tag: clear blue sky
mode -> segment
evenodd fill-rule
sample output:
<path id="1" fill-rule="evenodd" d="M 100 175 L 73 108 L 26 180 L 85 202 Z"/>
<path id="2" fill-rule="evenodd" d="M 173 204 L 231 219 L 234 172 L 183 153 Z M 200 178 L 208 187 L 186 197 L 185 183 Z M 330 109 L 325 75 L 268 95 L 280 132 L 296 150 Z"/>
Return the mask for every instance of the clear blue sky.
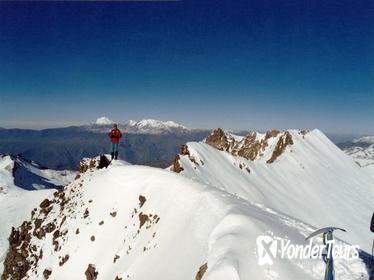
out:
<path id="1" fill-rule="evenodd" d="M 374 133 L 374 5 L 367 1 L 199 1 L 159 2 L 0 2 L 0 127 L 50 127 L 91 122 L 99 116 L 105 115 L 120 122 L 130 119 L 153 118 L 176 121 L 192 127 L 208 128 L 217 126 L 234 129 L 249 129 L 317 127 L 327 132 L 343 132 Z"/>

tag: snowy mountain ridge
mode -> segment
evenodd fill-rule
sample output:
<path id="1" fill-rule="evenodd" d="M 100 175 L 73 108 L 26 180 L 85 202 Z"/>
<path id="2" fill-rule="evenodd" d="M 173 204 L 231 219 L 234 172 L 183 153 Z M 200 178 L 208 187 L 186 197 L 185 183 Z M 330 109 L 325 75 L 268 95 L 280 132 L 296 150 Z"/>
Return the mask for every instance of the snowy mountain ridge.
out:
<path id="1" fill-rule="evenodd" d="M 124 123 L 119 122 L 118 125 L 121 130 L 126 133 L 152 134 L 177 133 L 185 133 L 193 130 L 186 127 L 173 121 L 164 121 L 152 119 L 144 119 L 138 121 L 130 120 Z M 87 129 L 95 131 L 99 131 L 106 132 L 111 126 L 115 122 L 110 119 L 106 117 L 99 117 L 91 126 L 87 126 Z"/>
<path id="2" fill-rule="evenodd" d="M 252 133 L 244 137 L 239 138 L 221 130 L 217 129 L 202 142 L 189 142 L 180 154 L 176 156 L 174 163 L 171 169 L 189 178 L 231 193 L 251 202 L 266 206 L 317 227 L 336 225 L 348 229 L 345 240 L 353 244 L 358 244 L 366 251 L 370 250 L 370 234 L 367 227 L 372 214 L 372 201 L 374 201 L 374 179 L 360 167 L 348 156 L 335 145 L 319 130 L 306 131 L 288 130 L 283 132 L 271 130 L 264 134 Z"/>
<path id="3" fill-rule="evenodd" d="M 316 228 L 267 207 L 255 204 L 222 190 L 165 170 L 141 166 L 131 166 L 121 161 L 101 170 L 96 169 L 97 159 L 87 159 L 81 166 L 82 173 L 68 186 L 46 198 L 32 214 L 32 218 L 13 230 L 9 239 L 11 245 L 6 257 L 3 279 L 66 279 L 66 275 L 73 275 L 78 279 L 128 279 L 145 280 L 152 279 L 175 280 L 216 280 L 275 279 L 319 279 L 324 272 L 324 266 L 322 260 L 308 260 L 286 259 L 276 262 L 270 267 L 258 265 L 255 239 L 262 234 L 273 234 L 282 239 L 302 244 L 306 236 Z M 350 279 L 359 277 L 366 273 L 364 264 L 359 260 L 336 260 L 336 272 L 340 279 Z"/>
<path id="4" fill-rule="evenodd" d="M 29 217 L 31 210 L 56 189 L 68 184 L 73 180 L 76 173 L 71 171 L 57 171 L 44 168 L 33 162 L 29 162 L 18 156 L 4 155 L 0 155 L 0 245 L 0 275 L 2 271 L 2 267 L 8 245 L 8 237 L 13 226 L 17 226 Z"/>
<path id="5" fill-rule="evenodd" d="M 319 259 L 275 259 L 273 266 L 259 266 L 256 239 L 263 234 L 295 244 L 305 244 L 305 237 L 318 228 L 328 226 L 338 226 L 347 229 L 346 233 L 337 234 L 337 244 L 358 244 L 363 251 L 369 252 L 372 239 L 368 226 L 371 216 L 374 197 L 374 180 L 348 156 L 339 149 L 319 130 L 306 131 L 292 130 L 283 131 L 273 130 L 261 134 L 253 132 L 245 136 L 237 136 L 217 128 L 202 142 L 188 142 L 174 160 L 172 171 L 143 166 L 134 166 L 122 161 L 115 161 L 108 168 L 98 169 L 98 158 L 86 159 L 81 162 L 79 176 L 62 190 L 49 194 L 20 226 L 13 229 L 9 237 L 9 249 L 5 257 L 3 279 L 66 279 L 66 275 L 73 275 L 78 279 L 125 279 L 146 280 L 150 279 L 177 280 L 195 279 L 202 280 L 299 279 L 321 279 L 326 265 Z M 340 280 L 364 278 L 368 275 L 364 261 L 360 259 L 337 259 L 335 263 L 336 277 Z"/>
<path id="6" fill-rule="evenodd" d="M 190 130 L 186 127 L 173 121 L 163 121 L 152 119 L 145 119 L 138 121 L 130 120 L 124 125 L 125 131 L 129 132 L 146 133 L 156 134 L 160 133 L 173 132 L 179 132 L 188 131 Z"/>

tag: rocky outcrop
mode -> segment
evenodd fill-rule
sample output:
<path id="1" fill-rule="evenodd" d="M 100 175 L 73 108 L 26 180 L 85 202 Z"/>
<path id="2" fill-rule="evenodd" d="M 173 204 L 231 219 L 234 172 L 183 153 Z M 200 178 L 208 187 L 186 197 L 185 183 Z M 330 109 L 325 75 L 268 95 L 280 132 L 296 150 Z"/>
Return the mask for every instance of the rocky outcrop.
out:
<path id="1" fill-rule="evenodd" d="M 281 132 L 275 129 L 268 130 L 265 135 L 259 136 L 256 132 L 252 132 L 243 137 L 239 140 L 230 134 L 223 131 L 223 130 L 219 128 L 214 130 L 204 141 L 205 143 L 210 145 L 214 147 L 219 150 L 230 152 L 232 155 L 239 156 L 243 157 L 249 160 L 253 161 L 263 156 L 266 149 L 269 145 L 269 141 L 273 138 L 280 137 L 277 144 L 274 149 L 272 157 L 266 163 L 272 163 L 280 155 L 281 155 L 287 145 L 293 145 L 292 135 L 287 131 L 280 136 Z M 307 133 L 304 131 L 299 131 L 304 135 Z"/>
<path id="2" fill-rule="evenodd" d="M 60 273 L 51 266 L 44 266 L 43 256 L 48 259 L 48 265 L 55 263 L 61 268 L 71 265 L 74 252 L 65 250 L 68 242 L 77 235 L 82 242 L 89 241 L 94 247 L 100 237 L 92 232 L 83 237 L 86 232 L 76 227 L 77 224 L 82 228 L 97 223 L 101 229 L 105 228 L 103 217 L 93 220 L 95 218 L 91 206 L 97 201 L 91 197 L 84 197 L 84 181 L 90 179 L 98 162 L 87 158 L 81 165 L 86 173 L 66 187 L 55 192 L 47 198 L 40 202 L 38 206 L 31 211 L 31 218 L 20 226 L 13 228 L 9 237 L 9 247 L 5 257 L 3 274 L 1 280 L 33 278 L 37 274 L 37 278 L 54 279 L 55 273 Z M 157 231 L 151 229 L 160 221 L 160 216 L 155 213 L 149 212 L 145 206 L 149 203 L 144 194 L 139 194 L 133 204 L 137 206 L 129 215 L 132 220 L 124 229 L 126 237 L 131 235 L 131 240 L 126 238 L 127 242 L 137 242 L 133 240 L 149 231 L 153 230 L 147 235 L 149 239 L 144 244 L 144 252 L 156 247 L 154 240 Z M 83 263 L 86 279 L 97 279 L 98 271 L 93 264 Z M 117 209 L 112 209 L 106 214 L 113 219 L 123 219 Z M 77 279 L 85 279 L 83 271 Z M 188 147 L 183 147 L 184 154 L 188 154 Z M 78 224 L 73 222 L 74 227 L 69 224 L 73 221 L 79 220 Z M 129 244 L 126 254 L 130 253 L 131 248 Z M 131 224 L 134 228 L 128 229 Z"/>
<path id="3" fill-rule="evenodd" d="M 208 266 L 206 262 L 204 265 L 203 263 L 202 267 L 201 265 L 195 277 L 195 280 L 202 280 L 202 279 L 208 268 Z"/>
<path id="4" fill-rule="evenodd" d="M 91 264 L 89 264 L 85 272 L 86 279 L 89 280 L 93 280 L 97 279 L 98 273 L 96 270 L 95 265 Z"/>
<path id="5" fill-rule="evenodd" d="M 262 139 L 261 141 L 257 140 L 257 136 L 256 132 L 253 132 L 244 137 L 241 141 L 236 144 L 234 149 L 233 152 L 234 155 L 237 155 L 253 161 L 257 158 L 260 153 L 266 148 L 267 144 L 267 142 Z"/>
<path id="6" fill-rule="evenodd" d="M 279 139 L 274 150 L 273 151 L 271 158 L 268 160 L 267 159 L 267 163 L 272 163 L 283 153 L 285 149 L 288 145 L 292 145 L 294 144 L 292 136 L 287 130 Z"/>
<path id="7" fill-rule="evenodd" d="M 186 144 L 182 144 L 180 148 L 180 154 L 177 154 L 174 158 L 173 163 L 171 169 L 171 171 L 173 171 L 177 173 L 179 173 L 184 170 L 180 163 L 180 156 L 188 156 L 191 161 L 195 160 L 192 158 L 188 149 L 188 147 Z"/>
<path id="8" fill-rule="evenodd" d="M 6 257 L 4 261 L 4 270 L 2 275 L 1 280 L 12 279 L 21 279 L 25 277 L 31 266 L 31 261 L 27 259 L 30 255 L 30 250 L 32 254 L 34 254 L 33 250 L 30 248 L 31 232 L 32 227 L 31 222 L 25 222 L 16 230 L 13 226 L 9 239 L 9 248 Z M 35 259 L 38 257 L 35 255 Z"/>
<path id="9" fill-rule="evenodd" d="M 216 128 L 218 129 L 213 130 L 211 134 L 205 139 L 205 143 L 206 143 L 218 149 L 218 150 L 229 151 L 231 150 L 235 143 L 235 139 L 229 134 L 224 132 L 221 128 Z"/>
<path id="10" fill-rule="evenodd" d="M 186 155 L 190 156 L 190 151 L 189 153 L 188 146 L 186 144 L 182 144 L 184 145 L 181 145 L 180 150 L 180 154 L 182 155 Z"/>
<path id="11" fill-rule="evenodd" d="M 98 164 L 99 160 L 95 158 L 87 158 L 82 160 L 81 160 L 78 167 L 80 173 L 84 173 L 88 170 L 94 168 L 96 168 Z"/>
<path id="12" fill-rule="evenodd" d="M 31 243 L 32 237 L 40 240 L 44 239 L 47 234 L 51 234 L 53 236 L 52 243 L 55 251 L 60 250 L 59 240 L 68 232 L 64 231 L 61 231 L 61 227 L 67 217 L 62 217 L 62 222 L 58 224 L 57 220 L 47 221 L 47 218 L 50 214 L 52 209 L 61 213 L 63 210 L 65 205 L 68 201 L 63 190 L 55 191 L 53 198 L 43 200 L 40 204 L 38 209 L 36 208 L 32 210 L 30 221 L 24 221 L 21 226 L 12 229 L 9 239 L 9 247 L 4 262 L 4 270 L 0 280 L 17 279 L 23 279 L 33 268 L 37 267 L 39 260 L 43 258 L 43 250 L 37 245 Z M 66 256 L 60 260 L 60 265 L 62 265 L 70 258 Z M 48 275 L 49 270 L 45 270 L 45 275 Z"/>
<path id="13" fill-rule="evenodd" d="M 262 156 L 262 154 L 268 146 L 268 141 L 269 139 L 277 137 L 280 132 L 279 130 L 273 129 L 268 131 L 267 131 L 263 139 L 257 139 L 257 133 L 253 132 L 244 137 L 237 145 L 239 147 L 236 153 L 238 155 L 243 157 L 247 159 L 254 160 L 260 156 Z"/>
<path id="14" fill-rule="evenodd" d="M 173 164 L 171 168 L 171 171 L 173 171 L 177 173 L 179 173 L 185 169 L 181 166 L 180 162 L 180 158 L 179 154 L 177 154 L 174 159 L 173 162 Z"/>

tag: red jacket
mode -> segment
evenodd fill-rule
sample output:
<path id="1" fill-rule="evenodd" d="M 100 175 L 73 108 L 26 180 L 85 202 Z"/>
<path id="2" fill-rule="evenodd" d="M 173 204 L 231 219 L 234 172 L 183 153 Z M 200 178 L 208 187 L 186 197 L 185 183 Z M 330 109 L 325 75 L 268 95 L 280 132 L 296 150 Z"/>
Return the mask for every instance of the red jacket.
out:
<path id="1" fill-rule="evenodd" d="M 112 129 L 108 134 L 109 137 L 112 143 L 118 143 L 120 139 L 122 136 L 122 135 L 121 131 L 117 128 L 118 129 Z"/>

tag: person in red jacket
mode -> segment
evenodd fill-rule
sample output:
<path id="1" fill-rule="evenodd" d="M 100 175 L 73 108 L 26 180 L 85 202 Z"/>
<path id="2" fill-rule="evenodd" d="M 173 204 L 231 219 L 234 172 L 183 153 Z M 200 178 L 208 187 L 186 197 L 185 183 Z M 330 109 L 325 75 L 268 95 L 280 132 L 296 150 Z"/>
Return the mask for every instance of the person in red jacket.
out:
<path id="1" fill-rule="evenodd" d="M 118 147 L 120 139 L 122 136 L 122 134 L 118 127 L 116 123 L 114 123 L 113 126 L 112 130 L 108 133 L 108 135 L 111 141 L 111 157 L 112 161 L 113 159 L 117 160 L 118 158 Z"/>

